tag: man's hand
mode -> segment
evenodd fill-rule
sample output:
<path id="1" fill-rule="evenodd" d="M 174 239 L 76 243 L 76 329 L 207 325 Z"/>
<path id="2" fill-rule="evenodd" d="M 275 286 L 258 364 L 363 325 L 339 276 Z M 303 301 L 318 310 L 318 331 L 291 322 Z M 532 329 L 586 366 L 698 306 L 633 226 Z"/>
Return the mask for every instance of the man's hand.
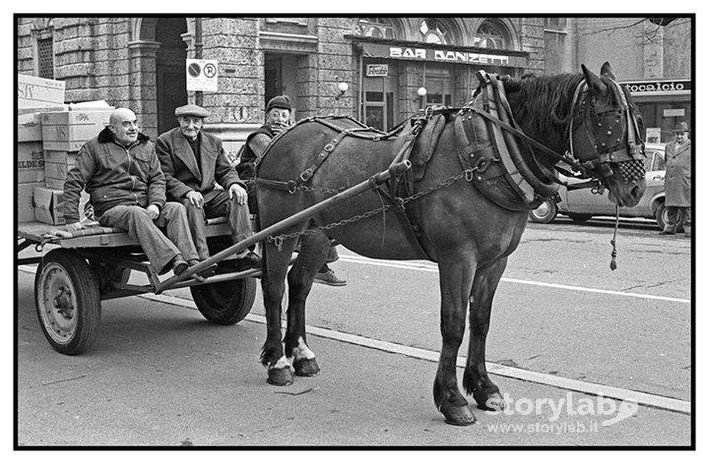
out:
<path id="1" fill-rule="evenodd" d="M 247 202 L 247 193 L 243 186 L 239 184 L 232 184 L 229 189 L 229 198 L 232 200 L 235 195 L 238 205 L 245 205 Z"/>
<path id="2" fill-rule="evenodd" d="M 191 203 L 193 205 L 197 208 L 202 208 L 204 202 L 204 198 L 200 192 L 194 191 L 192 190 L 186 194 L 186 197 Z"/>
<path id="3" fill-rule="evenodd" d="M 159 217 L 160 211 L 158 206 L 154 204 L 150 204 L 146 209 L 149 215 L 152 220 L 155 220 Z"/>
<path id="4" fill-rule="evenodd" d="M 66 224 L 65 226 L 65 230 L 71 232 L 73 231 L 85 229 L 85 226 L 80 222 L 74 222 L 76 223 Z"/>

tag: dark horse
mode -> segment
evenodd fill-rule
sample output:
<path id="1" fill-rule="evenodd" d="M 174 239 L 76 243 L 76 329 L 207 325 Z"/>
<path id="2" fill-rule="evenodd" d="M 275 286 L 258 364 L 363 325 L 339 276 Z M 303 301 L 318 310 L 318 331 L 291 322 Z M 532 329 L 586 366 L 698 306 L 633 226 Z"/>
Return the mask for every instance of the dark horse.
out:
<path id="1" fill-rule="evenodd" d="M 470 345 L 462 384 L 481 409 L 501 410 L 505 404 L 497 386 L 489 378 L 484 360 L 493 297 L 510 255 L 516 249 L 526 226 L 528 209 L 540 203 L 540 194 L 525 207 L 500 206 L 482 191 L 482 172 L 490 171 L 471 164 L 471 150 L 460 141 L 457 117 L 481 117 L 465 108 L 444 110 L 445 122 L 428 154 L 423 176 L 414 183 L 414 192 L 433 191 L 405 204 L 405 211 L 417 232 L 409 232 L 409 222 L 393 210 L 332 227 L 328 225 L 379 208 L 382 198 L 380 190 L 369 190 L 337 206 L 326 209 L 308 221 L 291 227 L 286 236 L 264 242 L 265 267 L 262 284 L 268 332 L 261 356 L 270 384 L 283 385 L 293 383 L 293 374 L 310 377 L 320 372 L 313 353 L 306 344 L 305 305 L 315 274 L 325 261 L 330 237 L 356 253 L 369 257 L 398 260 L 428 258 L 438 263 L 440 277 L 442 347 L 433 389 L 435 404 L 449 424 L 470 425 L 476 420 L 457 384 L 456 359 L 463 336 L 469 306 Z M 618 85 L 609 63 L 603 64 L 600 77 L 583 67 L 583 73 L 501 80 L 516 123 L 527 136 L 555 152 L 572 154 L 590 175 L 608 187 L 610 199 L 619 206 L 635 206 L 645 190 L 642 149 L 638 124 L 627 90 Z M 301 122 L 274 140 L 258 165 L 258 188 L 259 224 L 263 229 L 364 180 L 389 167 L 399 150 L 396 137 L 370 136 L 366 139 L 339 136 L 344 131 L 361 127 L 350 119 L 341 119 L 338 131 L 314 119 Z M 536 189 L 552 192 L 549 172 L 559 160 L 544 149 L 528 149 L 521 148 L 529 169 L 546 184 Z M 281 317 L 286 278 L 289 286 L 286 336 L 282 340 Z M 289 261 L 299 240 L 299 255 L 289 272 Z M 292 185 L 303 172 L 297 187 L 271 187 L 275 183 Z M 501 161 L 493 156 L 489 163 Z"/>

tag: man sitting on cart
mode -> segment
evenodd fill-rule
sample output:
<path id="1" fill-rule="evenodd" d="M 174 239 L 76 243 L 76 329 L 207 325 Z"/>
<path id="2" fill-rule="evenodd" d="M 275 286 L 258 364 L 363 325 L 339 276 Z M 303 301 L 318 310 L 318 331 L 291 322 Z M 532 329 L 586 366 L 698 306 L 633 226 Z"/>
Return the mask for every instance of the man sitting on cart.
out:
<path id="1" fill-rule="evenodd" d="M 102 226 L 119 228 L 127 231 L 129 236 L 137 240 L 154 268 L 161 275 L 172 269 L 177 275 L 199 262 L 198 255 L 190 234 L 185 210 L 182 204 L 166 202 L 165 179 L 152 143 L 147 136 L 139 132 L 137 118 L 132 110 L 125 108 L 118 108 L 111 114 L 108 125 L 98 135 L 84 144 L 76 158 L 75 165 L 68 173 L 64 188 L 64 215 L 69 231 L 83 229 L 84 225 L 80 222 L 79 207 L 80 194 L 84 187 L 89 194 L 95 215 Z M 166 237 L 159 228 L 166 228 Z"/>
<path id="2" fill-rule="evenodd" d="M 204 119 L 211 114 L 205 109 L 194 104 L 179 107 L 174 111 L 180 126 L 160 135 L 156 142 L 156 150 L 166 179 L 167 199 L 178 201 L 185 206 L 192 236 L 200 258 L 205 259 L 209 257 L 205 225 L 207 219 L 225 215 L 235 244 L 253 235 L 247 203 L 247 192 L 244 184 L 225 152 L 220 138 L 202 131 Z M 244 250 L 234 256 L 243 261 L 245 266 L 254 267 L 261 265 L 260 257 L 252 251 Z M 215 187 L 217 182 L 224 190 Z"/>

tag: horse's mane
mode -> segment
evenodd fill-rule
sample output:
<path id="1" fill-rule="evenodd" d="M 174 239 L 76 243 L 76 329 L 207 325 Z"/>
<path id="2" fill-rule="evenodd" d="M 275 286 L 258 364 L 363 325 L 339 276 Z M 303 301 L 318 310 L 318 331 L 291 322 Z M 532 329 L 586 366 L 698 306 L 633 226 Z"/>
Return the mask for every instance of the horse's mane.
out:
<path id="1" fill-rule="evenodd" d="M 562 140 L 569 122 L 571 104 L 575 89 L 584 76 L 580 74 L 570 74 L 566 73 L 553 76 L 539 76 L 532 74 L 526 74 L 520 79 L 506 77 L 502 78 L 508 99 L 515 118 L 525 131 L 537 137 L 547 140 Z"/>

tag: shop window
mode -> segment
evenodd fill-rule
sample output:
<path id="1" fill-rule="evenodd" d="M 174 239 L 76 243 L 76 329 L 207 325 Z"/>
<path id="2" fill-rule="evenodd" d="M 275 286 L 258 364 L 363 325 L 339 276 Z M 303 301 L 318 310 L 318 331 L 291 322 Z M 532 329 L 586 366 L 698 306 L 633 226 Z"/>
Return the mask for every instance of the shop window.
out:
<path id="1" fill-rule="evenodd" d="M 38 76 L 42 78 L 54 79 L 54 60 L 53 37 L 37 39 L 37 60 Z"/>
<path id="2" fill-rule="evenodd" d="M 392 39 L 396 38 L 393 26 L 389 21 L 383 18 L 361 18 L 355 26 L 354 34 L 360 36 L 387 39 Z"/>
<path id="3" fill-rule="evenodd" d="M 504 25 L 496 21 L 484 21 L 477 30 L 474 40 L 474 46 L 492 49 L 508 49 L 510 44 L 509 35 Z"/>
<path id="4" fill-rule="evenodd" d="M 444 73 L 436 76 L 426 76 L 426 88 L 427 92 L 426 97 L 426 106 L 444 106 L 448 107 L 452 106 L 452 98 L 453 88 L 452 81 L 449 74 Z"/>

